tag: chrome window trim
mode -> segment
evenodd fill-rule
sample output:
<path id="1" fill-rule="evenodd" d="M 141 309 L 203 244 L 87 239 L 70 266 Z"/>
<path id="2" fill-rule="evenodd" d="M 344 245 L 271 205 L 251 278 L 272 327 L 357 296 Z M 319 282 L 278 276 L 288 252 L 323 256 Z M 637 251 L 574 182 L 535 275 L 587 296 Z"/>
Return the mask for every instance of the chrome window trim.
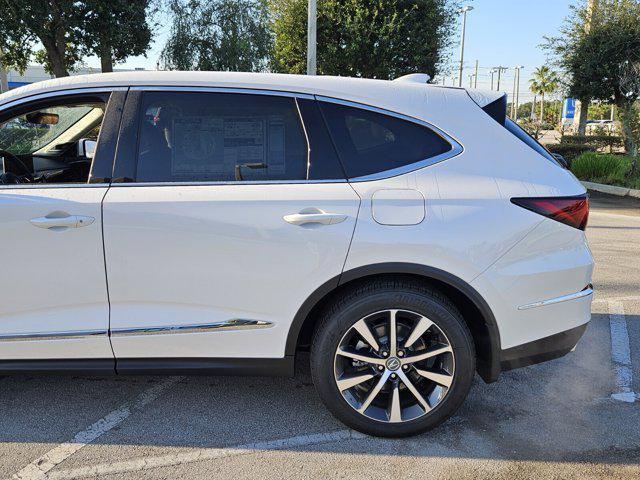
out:
<path id="1" fill-rule="evenodd" d="M 132 182 L 112 183 L 109 188 L 128 187 L 165 187 L 188 186 L 228 186 L 251 185 L 265 185 L 314 184 L 339 184 L 349 182 L 345 179 L 328 179 L 324 180 L 282 180 L 248 181 L 221 181 L 199 182 Z"/>
<path id="2" fill-rule="evenodd" d="M 34 92 L 33 95 L 27 95 L 0 105 L 0 112 L 6 109 L 13 108 L 22 104 L 49 98 L 62 96 L 83 94 L 92 93 L 110 93 L 116 91 L 125 91 L 129 90 L 129 87 L 123 86 L 118 86 L 108 87 L 103 87 L 78 88 L 68 89 L 63 89 L 50 91 L 43 93 Z"/>
<path id="3" fill-rule="evenodd" d="M 108 330 L 86 330 L 84 331 L 73 331 L 61 332 L 39 333 L 11 334 L 0 335 L 0 342 L 31 341 L 44 341 L 57 340 L 78 339 L 82 339 L 108 336 Z"/>
<path id="4" fill-rule="evenodd" d="M 123 328 L 111 330 L 111 336 L 118 337 L 148 335 L 175 334 L 205 333 L 223 331 L 231 331 L 269 328 L 273 326 L 273 322 L 258 320 L 234 319 L 224 321 L 206 324 L 180 325 L 149 327 Z"/>
<path id="5" fill-rule="evenodd" d="M 263 89 L 251 88 L 214 86 L 210 87 L 205 86 L 161 85 L 139 85 L 130 87 L 130 91 L 172 91 L 202 93 L 232 93 L 249 94 L 273 96 L 307 99 L 314 100 L 314 95 L 305 93 L 281 90 Z"/>
<path id="6" fill-rule="evenodd" d="M 423 120 L 396 112 L 366 104 L 320 95 L 315 95 L 315 99 L 320 102 L 326 102 L 370 111 L 417 124 L 427 128 L 433 131 L 447 141 L 452 147 L 452 149 L 441 154 L 403 166 L 363 176 L 350 178 L 347 181 L 355 183 L 386 179 L 415 171 L 444 161 L 455 157 L 459 155 L 464 151 L 464 147 L 453 137 L 434 125 Z"/>
<path id="7" fill-rule="evenodd" d="M 525 310 L 539 307 L 543 306 L 556 304 L 564 302 L 578 299 L 589 296 L 593 294 L 593 287 L 587 287 L 582 291 L 545 300 L 519 306 L 518 305 L 518 310 Z"/>

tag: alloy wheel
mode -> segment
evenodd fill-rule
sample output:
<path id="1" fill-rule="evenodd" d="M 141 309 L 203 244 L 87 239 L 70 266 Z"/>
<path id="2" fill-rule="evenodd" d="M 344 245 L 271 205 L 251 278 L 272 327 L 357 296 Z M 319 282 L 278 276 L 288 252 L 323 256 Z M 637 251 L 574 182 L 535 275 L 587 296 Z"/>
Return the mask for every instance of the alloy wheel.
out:
<path id="1" fill-rule="evenodd" d="M 408 310 L 388 309 L 371 314 L 359 320 L 344 334 L 335 352 L 334 365 L 334 375 L 337 387 L 345 401 L 357 412 L 376 421 L 397 423 L 413 420 L 429 413 L 441 403 L 449 391 L 454 380 L 455 360 L 452 347 L 444 332 L 432 321 L 423 315 Z"/>

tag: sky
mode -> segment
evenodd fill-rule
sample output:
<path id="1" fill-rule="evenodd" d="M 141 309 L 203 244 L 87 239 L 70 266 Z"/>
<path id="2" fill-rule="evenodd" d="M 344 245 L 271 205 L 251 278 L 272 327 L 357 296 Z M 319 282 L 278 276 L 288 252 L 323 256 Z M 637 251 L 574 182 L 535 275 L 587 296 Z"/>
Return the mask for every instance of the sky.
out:
<path id="1" fill-rule="evenodd" d="M 532 96 L 526 87 L 532 71 L 537 67 L 547 63 L 545 55 L 540 46 L 546 36 L 557 36 L 559 28 L 568 14 L 570 5 L 575 4 L 576 0 L 470 0 L 465 3 L 475 8 L 467 14 L 463 86 L 469 86 L 469 74 L 473 73 L 475 61 L 479 60 L 478 88 L 490 88 L 490 69 L 497 66 L 509 67 L 508 71 L 503 74 L 500 89 L 509 92 L 513 90 L 514 66 L 522 65 L 520 96 L 521 102 L 530 100 Z M 167 19 L 156 33 L 154 42 L 146 57 L 132 57 L 119 68 L 137 68 L 154 69 L 169 32 L 170 23 Z M 457 61 L 459 57 L 459 47 L 454 47 L 451 56 L 451 74 L 445 79 L 446 85 L 451 85 L 457 75 Z M 99 61 L 93 57 L 87 60 L 87 66 L 99 67 Z M 459 19 L 455 38 L 458 43 L 460 36 L 460 22 Z"/>

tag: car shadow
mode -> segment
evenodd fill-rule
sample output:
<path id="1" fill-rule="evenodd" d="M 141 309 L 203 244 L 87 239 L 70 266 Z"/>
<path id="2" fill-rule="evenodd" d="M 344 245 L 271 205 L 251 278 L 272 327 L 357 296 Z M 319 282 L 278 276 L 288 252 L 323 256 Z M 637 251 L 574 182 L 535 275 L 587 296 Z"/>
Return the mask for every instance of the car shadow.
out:
<path id="1" fill-rule="evenodd" d="M 640 424 L 640 410 L 636 404 L 622 404 L 611 401 L 609 396 L 615 387 L 611 367 L 607 315 L 594 314 L 592 323 L 575 352 L 552 362 L 503 373 L 498 383 L 488 385 L 476 378 L 468 398 L 459 411 L 443 425 L 423 435 L 405 440 L 375 439 L 356 440 L 371 442 L 366 454 L 387 453 L 399 442 L 411 446 L 410 455 L 568 462 L 585 461 L 640 464 L 640 456 L 632 453 L 640 448 L 640 429 L 627 427 Z M 294 378 L 212 377 L 205 376 L 181 377 L 155 400 L 139 410 L 134 410 L 126 420 L 96 440 L 83 455 L 83 461 L 104 462 L 104 449 L 116 445 L 134 449 L 141 446 L 162 453 L 166 447 L 197 448 L 224 448 L 321 432 L 342 431 L 345 427 L 331 416 L 319 400 L 310 381 L 308 367 L 304 362 Z M 125 377 L 35 376 L 0 377 L 0 442 L 13 448 L 28 448 L 28 444 L 56 444 L 66 441 L 114 409 L 131 402 L 148 389 L 164 381 L 168 377 L 144 376 Z M 345 451 L 342 443 L 305 446 L 304 450 Z M 640 316 L 629 316 L 629 322 L 640 322 Z"/>

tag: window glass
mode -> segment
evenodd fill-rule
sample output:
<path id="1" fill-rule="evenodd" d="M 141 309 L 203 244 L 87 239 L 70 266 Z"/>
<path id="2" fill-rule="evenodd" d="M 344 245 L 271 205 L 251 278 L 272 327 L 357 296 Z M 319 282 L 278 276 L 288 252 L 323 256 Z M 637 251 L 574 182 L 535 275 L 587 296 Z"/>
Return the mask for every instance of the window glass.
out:
<path id="1" fill-rule="evenodd" d="M 103 112 L 103 106 L 79 105 L 69 105 L 47 108 L 15 117 L 0 125 L 0 148 L 16 155 L 32 154 L 53 142 L 93 111 L 101 119 Z M 40 123 L 36 122 L 35 113 L 39 114 Z"/>
<path id="2" fill-rule="evenodd" d="M 103 122 L 106 106 L 104 102 L 76 102 L 47 106 L 13 116 L 0 123 L 0 185 L 11 184 L 36 183 L 42 184 L 65 183 L 87 183 L 97 146 L 97 139 Z"/>
<path id="3" fill-rule="evenodd" d="M 353 178 L 389 170 L 431 158 L 451 150 L 452 146 L 443 138 L 428 128 L 413 122 L 363 109 L 346 106 L 328 102 L 320 102 L 324 116 L 348 177 Z"/>
<path id="4" fill-rule="evenodd" d="M 301 180 L 310 179 L 307 143 L 294 99 L 286 97 L 244 94 L 189 92 L 148 92 L 143 95 L 139 135 L 137 182 Z"/>

